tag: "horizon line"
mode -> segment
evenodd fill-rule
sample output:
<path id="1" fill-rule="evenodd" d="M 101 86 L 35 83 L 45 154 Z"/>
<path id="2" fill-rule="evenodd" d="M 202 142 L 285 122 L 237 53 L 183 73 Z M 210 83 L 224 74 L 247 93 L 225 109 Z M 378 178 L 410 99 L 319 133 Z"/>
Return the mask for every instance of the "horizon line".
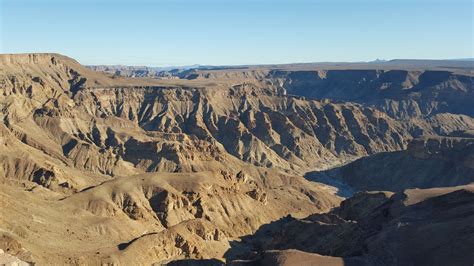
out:
<path id="1" fill-rule="evenodd" d="M 160 68 L 172 68 L 195 67 L 247 67 L 270 66 L 298 65 L 317 64 L 349 64 L 372 63 L 386 63 L 396 61 L 446 61 L 467 62 L 474 61 L 474 57 L 443 58 L 396 58 L 388 59 L 378 58 L 368 61 L 318 61 L 296 62 L 275 63 L 235 64 L 204 64 L 200 63 L 184 64 L 130 64 L 114 63 L 94 64 L 82 63 L 81 60 L 75 57 L 57 52 L 23 52 L 19 53 L 0 53 L 0 56 L 5 55 L 55 55 L 64 56 L 75 60 L 82 65 L 94 67 L 94 66 L 115 67 L 137 67 Z"/>

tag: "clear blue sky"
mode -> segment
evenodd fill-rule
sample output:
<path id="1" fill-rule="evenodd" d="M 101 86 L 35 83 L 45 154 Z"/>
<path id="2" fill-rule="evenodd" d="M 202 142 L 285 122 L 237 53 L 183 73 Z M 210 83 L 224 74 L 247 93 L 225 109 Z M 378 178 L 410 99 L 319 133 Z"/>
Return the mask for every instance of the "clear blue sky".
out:
<path id="1" fill-rule="evenodd" d="M 83 64 L 120 64 L 162 66 L 167 65 L 212 64 L 216 65 L 335 61 L 369 61 L 378 58 L 389 59 L 400 58 L 440 59 L 473 57 L 474 19 L 473 0 L 277 0 L 162 0 L 138 0 L 132 1 L 114 0 L 0 0 L 1 29 L 0 53 L 48 52 L 58 52 L 75 58 Z"/>

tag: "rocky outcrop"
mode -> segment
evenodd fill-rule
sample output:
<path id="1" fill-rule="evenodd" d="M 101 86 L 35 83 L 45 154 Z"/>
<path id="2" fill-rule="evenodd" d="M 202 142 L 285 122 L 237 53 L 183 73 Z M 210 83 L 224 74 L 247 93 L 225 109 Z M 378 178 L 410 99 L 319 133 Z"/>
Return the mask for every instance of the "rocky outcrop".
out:
<path id="1" fill-rule="evenodd" d="M 325 238 L 328 245 L 317 244 L 316 250 L 330 256 L 364 253 L 363 242 L 367 236 L 356 222 L 371 214 L 379 203 L 389 197 L 386 193 L 356 198 L 343 204 L 341 212 L 318 215 L 337 206 L 341 200 L 331 187 L 303 179 L 302 174 L 310 170 L 323 169 L 366 155 L 403 150 L 413 136 L 464 131 L 471 121 L 469 116 L 441 113 L 428 117 L 424 114 L 404 120 L 362 103 L 340 102 L 309 99 L 299 95 L 286 95 L 289 89 L 298 82 L 287 74 L 267 70 L 233 71 L 223 69 L 206 72 L 192 70 L 182 74 L 187 78 L 177 80 L 130 78 L 109 76 L 85 68 L 72 59 L 55 54 L 0 55 L 0 204 L 0 228 L 32 254 L 35 262 L 42 264 L 99 264 L 110 263 L 141 264 L 162 263 L 184 259 L 225 259 L 240 237 L 253 233 L 264 224 L 270 224 L 290 214 L 296 217 L 311 217 L 303 223 L 329 224 L 335 231 Z M 470 164 L 472 159 L 462 157 L 461 143 L 446 141 L 439 145 L 428 144 L 409 146 L 414 154 L 407 154 L 411 161 L 447 161 L 458 153 L 457 159 Z M 453 87 L 456 83 L 461 92 L 466 84 L 451 76 L 448 83 L 435 79 L 435 88 Z M 461 178 L 449 176 L 438 183 L 423 179 L 423 184 L 432 185 L 461 182 Z M 351 238 L 343 243 L 333 236 L 347 233 Z M 334 73 L 318 72 L 318 79 L 330 79 Z M 438 154 L 446 147 L 457 151 L 444 157 Z M 418 86 L 414 77 L 406 86 Z M 469 167 L 455 168 L 461 175 Z M 305 237 L 296 232 L 297 240 Z M 400 184 L 386 183 L 394 188 Z M 435 104 L 432 110 L 441 111 Z M 318 227 L 315 231 L 327 232 Z"/>
<path id="2" fill-rule="evenodd" d="M 23 247 L 15 238 L 10 235 L 6 233 L 2 232 L 0 235 L 0 265 L 30 265 L 30 262 L 33 261 L 32 254 Z"/>
<path id="3" fill-rule="evenodd" d="M 277 87 L 272 84 L 249 82 L 231 86 L 220 84 L 205 88 L 190 86 L 177 87 L 138 85 L 134 87 L 124 86 L 128 82 L 110 78 L 84 68 L 73 60 L 61 55 L 20 55 L 23 64 L 12 63 L 12 57 L 4 57 L 3 61 L 10 62 L 2 77 L 4 83 L 2 100 L 4 104 L 4 125 L 25 143 L 74 168 L 106 175 L 129 174 L 160 171 L 175 172 L 203 171 L 218 168 L 223 169 L 240 160 L 259 166 L 275 168 L 294 173 L 303 173 L 307 169 L 324 168 L 336 161 L 383 151 L 398 150 L 404 148 L 410 136 L 405 126 L 378 111 L 355 104 L 337 104 L 283 96 Z"/>
<path id="4" fill-rule="evenodd" d="M 425 138 L 416 139 L 409 143 L 407 150 L 408 153 L 415 158 L 427 160 L 433 159 L 442 160 L 449 160 L 456 161 L 466 167 L 474 169 L 474 165 L 472 163 L 474 143 L 474 139 L 470 138 L 446 137 L 427 137 Z M 461 158 L 466 157 L 466 161 Z"/>
<path id="5" fill-rule="evenodd" d="M 296 252 L 308 263 L 327 262 L 354 265 L 398 265 L 402 264 L 435 265 L 443 265 L 447 264 L 460 265 L 471 263 L 474 258 L 470 249 L 474 242 L 472 227 L 474 216 L 469 210 L 474 203 L 474 189 L 471 185 L 462 187 L 420 190 L 409 190 L 396 194 L 380 192 L 374 193 L 361 193 L 341 203 L 340 207 L 326 214 L 312 215 L 303 219 L 288 217 L 271 224 L 263 226 L 255 234 L 244 239 L 241 245 L 251 245 L 256 254 L 244 253 L 236 262 L 244 260 L 263 265 L 288 265 L 286 261 L 296 261 L 294 248 L 306 253 Z M 281 250 L 269 254 L 268 250 Z M 238 244 L 234 247 L 238 251 Z"/>
<path id="6" fill-rule="evenodd" d="M 190 72 L 190 70 L 200 67 L 197 65 L 190 66 L 170 67 L 158 67 L 136 66 L 114 65 L 90 65 L 86 68 L 96 71 L 102 72 L 111 76 L 116 77 L 120 76 L 125 77 L 134 77 L 132 78 L 141 77 L 151 78 L 166 79 L 178 79 L 183 76 Z"/>
<path id="7" fill-rule="evenodd" d="M 314 101 L 306 101 L 274 95 L 271 91 L 266 91 L 253 86 L 244 86 L 214 91 L 191 89 L 182 89 L 116 90 L 84 91 L 79 95 L 82 106 L 92 111 L 95 106 L 101 106 L 100 115 L 109 116 L 116 116 L 134 121 L 144 130 L 180 134 L 193 135 L 200 139 L 220 143 L 226 152 L 242 160 L 250 162 L 258 166 L 277 167 L 289 169 L 288 161 L 296 166 L 302 167 L 312 164 L 324 163 L 324 157 L 359 156 L 379 151 L 400 149 L 405 146 L 404 139 L 409 137 L 400 124 L 386 117 L 382 113 L 355 105 L 346 105 L 326 104 Z"/>
<path id="8" fill-rule="evenodd" d="M 16 257 L 4 252 L 1 248 L 0 250 L 0 264 L 3 265 L 9 265 L 22 266 L 26 266 L 31 265 L 28 263 L 23 261 Z"/>
<path id="9" fill-rule="evenodd" d="M 377 154 L 359 159 L 344 166 L 325 171 L 309 173 L 307 177 L 312 180 L 319 180 L 323 182 L 334 180 L 339 181 L 357 191 L 385 190 L 392 191 L 401 191 L 408 188 L 448 187 L 469 184 L 474 182 L 474 139 L 470 138 L 444 137 L 431 137 L 416 139 L 409 144 L 407 150 L 402 151 Z"/>
<path id="10" fill-rule="evenodd" d="M 474 94 L 472 77 L 468 75 L 454 74 L 448 71 L 414 70 L 410 71 L 404 70 L 329 70 L 325 71 L 274 71 L 269 73 L 269 77 L 283 80 L 283 86 L 289 94 L 299 95 L 307 97 L 312 97 L 320 99 L 325 98 L 341 101 L 357 102 L 369 106 L 374 106 L 385 112 L 392 117 L 405 119 L 430 116 L 440 113 L 464 114 L 473 117 L 474 113 L 470 99 L 474 98 Z"/>
<path id="11" fill-rule="evenodd" d="M 474 112 L 469 100 L 473 98 L 472 64 L 459 62 L 449 67 L 443 67 L 453 62 L 439 62 L 438 68 L 429 65 L 434 62 L 427 61 L 413 62 L 398 62 L 393 61 L 386 64 L 325 64 L 320 64 L 270 66 L 251 67 L 236 69 L 197 69 L 182 78 L 195 79 L 231 79 L 259 80 L 278 86 L 282 93 L 319 99 L 331 99 L 336 101 L 355 102 L 368 106 L 373 106 L 385 112 L 392 117 L 400 119 L 409 119 L 419 117 L 425 118 L 440 113 L 448 113 L 460 115 L 474 116 Z"/>
<path id="12" fill-rule="evenodd" d="M 105 260 L 108 262 L 118 262 L 126 264 L 146 264 L 147 262 L 164 263 L 178 259 L 189 258 L 193 258 L 197 260 L 208 259 L 219 257 L 223 254 L 228 247 L 227 237 L 211 222 L 200 219 L 197 219 L 190 222 L 176 225 L 165 231 L 155 234 L 150 234 L 140 237 L 125 245 L 122 251 Z"/>
<path id="13" fill-rule="evenodd" d="M 285 215 L 294 207 L 290 206 L 299 202 L 298 209 L 306 213 L 310 210 L 324 211 L 337 204 L 339 200 L 322 189 L 316 189 L 311 183 L 298 180 L 288 176 L 258 172 L 252 172 L 252 176 L 247 175 L 246 180 L 242 180 L 240 173 L 226 173 L 201 172 L 189 174 L 151 174 L 120 178 L 86 190 L 64 199 L 65 204 L 72 202 L 95 215 L 106 217 L 124 217 L 140 222 L 157 224 L 158 228 L 162 230 L 184 222 L 196 219 L 202 219 L 213 222 L 220 230 L 233 237 L 248 233 L 257 228 L 263 223 Z M 286 188 L 277 184 L 291 182 Z M 294 200 L 295 196 L 301 200 Z M 282 202 L 288 206 L 281 206 Z"/>

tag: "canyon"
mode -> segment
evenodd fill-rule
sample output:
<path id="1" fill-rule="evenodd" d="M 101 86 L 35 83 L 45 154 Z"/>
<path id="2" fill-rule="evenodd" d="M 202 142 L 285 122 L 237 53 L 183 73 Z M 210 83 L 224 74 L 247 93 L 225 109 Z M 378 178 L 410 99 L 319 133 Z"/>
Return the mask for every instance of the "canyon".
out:
<path id="1" fill-rule="evenodd" d="M 413 263 L 424 265 L 465 265 L 474 262 L 470 247 L 474 246 L 473 212 L 474 152 L 474 111 L 473 66 L 468 62 L 444 61 L 392 61 L 374 64 L 300 64 L 232 67 L 193 67 L 156 73 L 151 69 L 125 67 L 84 66 L 73 59 L 59 54 L 6 54 L 0 56 L 0 247 L 0 262 L 13 256 L 23 263 L 47 264 L 192 265 L 293 265 L 303 258 L 307 263 L 345 265 L 396 265 Z M 411 250 L 414 244 L 424 249 Z"/>

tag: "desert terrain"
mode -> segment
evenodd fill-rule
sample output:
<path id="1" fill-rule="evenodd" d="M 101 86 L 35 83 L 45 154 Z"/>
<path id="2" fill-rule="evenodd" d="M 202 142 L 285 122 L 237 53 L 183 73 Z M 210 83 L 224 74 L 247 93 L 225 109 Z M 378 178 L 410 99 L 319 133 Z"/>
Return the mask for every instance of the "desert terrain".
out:
<path id="1" fill-rule="evenodd" d="M 373 63 L 325 63 L 224 67 L 189 67 L 181 69 L 162 69 L 120 66 L 84 66 L 72 58 L 58 54 L 2 54 L 0 58 L 0 258 L 0 264 L 69 265 L 345 265 L 472 265 L 474 261 L 474 67 L 471 61 L 435 60 L 397 60 Z"/>

